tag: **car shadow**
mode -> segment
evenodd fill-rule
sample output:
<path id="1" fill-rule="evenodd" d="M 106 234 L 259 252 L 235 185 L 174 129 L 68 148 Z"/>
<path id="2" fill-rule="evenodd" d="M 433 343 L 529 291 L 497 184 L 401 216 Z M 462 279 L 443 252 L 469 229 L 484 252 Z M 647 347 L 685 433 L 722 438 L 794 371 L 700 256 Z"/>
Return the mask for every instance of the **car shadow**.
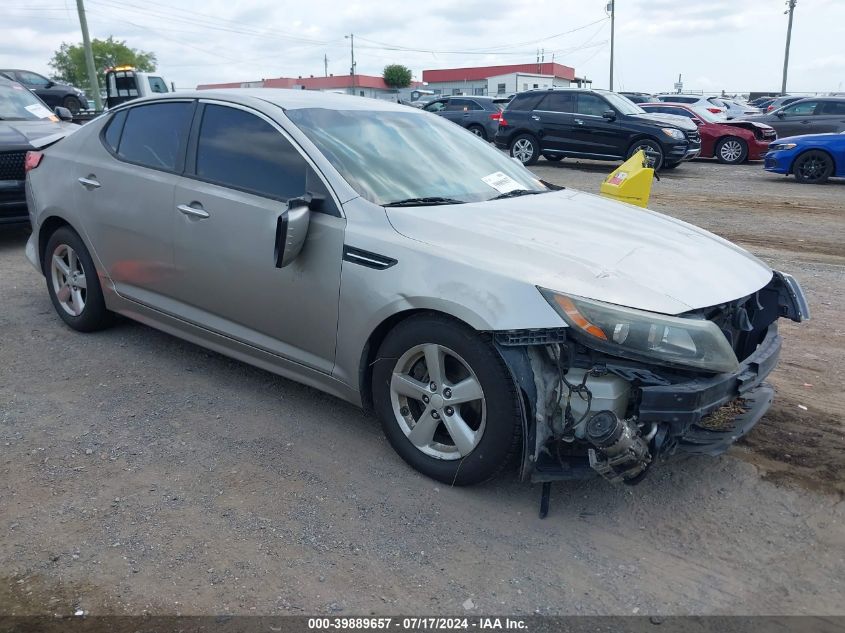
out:
<path id="1" fill-rule="evenodd" d="M 31 233 L 31 228 L 27 225 L 0 225 L 0 252 L 10 251 L 24 247 L 28 238 Z"/>

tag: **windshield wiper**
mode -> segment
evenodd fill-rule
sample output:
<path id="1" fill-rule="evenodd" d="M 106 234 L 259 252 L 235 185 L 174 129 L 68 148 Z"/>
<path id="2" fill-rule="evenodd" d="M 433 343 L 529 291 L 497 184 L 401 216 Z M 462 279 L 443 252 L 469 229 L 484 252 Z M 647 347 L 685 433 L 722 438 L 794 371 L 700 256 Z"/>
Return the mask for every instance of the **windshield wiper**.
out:
<path id="1" fill-rule="evenodd" d="M 497 200 L 502 199 L 522 196 L 527 195 L 531 195 L 543 193 L 548 193 L 545 191 L 541 191 L 521 189 L 517 189 L 515 190 L 503 193 L 492 198 L 489 200 Z"/>
<path id="2" fill-rule="evenodd" d="M 381 206 L 388 207 L 417 206 L 429 206 L 451 204 L 461 204 L 465 201 L 450 198 L 433 196 L 434 197 L 424 197 L 410 198 L 387 203 Z"/>

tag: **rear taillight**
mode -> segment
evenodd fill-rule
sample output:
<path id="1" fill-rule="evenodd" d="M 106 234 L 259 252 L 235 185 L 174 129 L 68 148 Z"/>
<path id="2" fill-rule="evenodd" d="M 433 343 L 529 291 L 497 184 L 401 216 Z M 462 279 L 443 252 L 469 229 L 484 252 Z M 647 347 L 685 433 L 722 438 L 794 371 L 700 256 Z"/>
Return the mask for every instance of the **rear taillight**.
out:
<path id="1" fill-rule="evenodd" d="M 43 153 L 38 151 L 28 151 L 25 156 L 24 167 L 25 174 L 26 173 L 38 167 L 43 159 Z"/>
<path id="2" fill-rule="evenodd" d="M 503 113 L 500 113 L 497 117 L 498 122 L 500 127 L 506 126 L 509 124 L 508 123 L 504 117 Z"/>
<path id="3" fill-rule="evenodd" d="M 496 112 L 498 113 L 493 113 L 489 115 L 490 120 L 500 121 L 501 119 L 501 112 Z"/>
<path id="4" fill-rule="evenodd" d="M 766 110 L 766 112 L 771 112 L 774 108 L 774 106 L 770 105 L 769 105 Z"/>
<path id="5" fill-rule="evenodd" d="M 708 107 L 707 110 L 712 113 L 717 114 L 722 113 L 724 110 L 722 108 L 714 107 Z"/>

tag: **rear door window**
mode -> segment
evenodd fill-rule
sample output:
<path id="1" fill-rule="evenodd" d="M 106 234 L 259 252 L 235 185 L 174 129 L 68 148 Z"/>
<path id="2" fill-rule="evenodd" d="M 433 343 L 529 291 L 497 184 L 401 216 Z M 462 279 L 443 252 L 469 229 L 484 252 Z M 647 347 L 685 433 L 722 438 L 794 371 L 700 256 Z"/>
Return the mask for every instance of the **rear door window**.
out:
<path id="1" fill-rule="evenodd" d="M 571 113 L 575 112 L 575 94 L 566 92 L 551 92 L 546 95 L 544 99 L 537 109 L 544 111 L 567 113 Z"/>
<path id="2" fill-rule="evenodd" d="M 130 108 L 127 113 L 117 152 L 119 158 L 142 166 L 171 171 L 175 171 L 180 164 L 188 134 L 194 106 L 193 102 L 170 102 L 145 105 Z"/>
<path id="3" fill-rule="evenodd" d="M 821 114 L 828 115 L 845 115 L 845 101 L 829 101 L 827 102 L 823 102 L 822 105 Z"/>
<path id="4" fill-rule="evenodd" d="M 284 200 L 303 195 L 306 189 L 307 162 L 286 137 L 266 121 L 251 113 L 235 108 L 210 104 L 205 106 L 198 139 L 196 161 L 196 174 L 199 178 L 224 186 L 280 200 Z"/>

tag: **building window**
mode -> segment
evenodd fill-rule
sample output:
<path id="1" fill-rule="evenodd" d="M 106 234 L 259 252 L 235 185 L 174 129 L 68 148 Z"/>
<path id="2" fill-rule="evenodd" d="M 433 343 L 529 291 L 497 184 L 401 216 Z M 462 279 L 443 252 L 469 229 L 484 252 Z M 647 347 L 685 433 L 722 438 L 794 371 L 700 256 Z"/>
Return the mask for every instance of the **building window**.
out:
<path id="1" fill-rule="evenodd" d="M 504 94 L 506 91 L 506 84 L 504 83 L 498 83 L 497 88 L 497 94 Z"/>
<path id="2" fill-rule="evenodd" d="M 364 95 L 365 97 L 365 92 L 364 90 L 360 90 L 359 93 L 359 95 L 363 97 Z"/>
<path id="3" fill-rule="evenodd" d="M 536 89 L 540 86 L 536 83 L 534 85 L 533 83 L 533 88 Z"/>
<path id="4" fill-rule="evenodd" d="M 458 95 L 462 94 L 460 88 L 453 88 L 452 91 L 452 95 Z"/>
<path id="5" fill-rule="evenodd" d="M 486 90 L 482 87 L 476 87 L 478 88 L 474 88 L 473 93 L 475 95 L 483 96 Z"/>

